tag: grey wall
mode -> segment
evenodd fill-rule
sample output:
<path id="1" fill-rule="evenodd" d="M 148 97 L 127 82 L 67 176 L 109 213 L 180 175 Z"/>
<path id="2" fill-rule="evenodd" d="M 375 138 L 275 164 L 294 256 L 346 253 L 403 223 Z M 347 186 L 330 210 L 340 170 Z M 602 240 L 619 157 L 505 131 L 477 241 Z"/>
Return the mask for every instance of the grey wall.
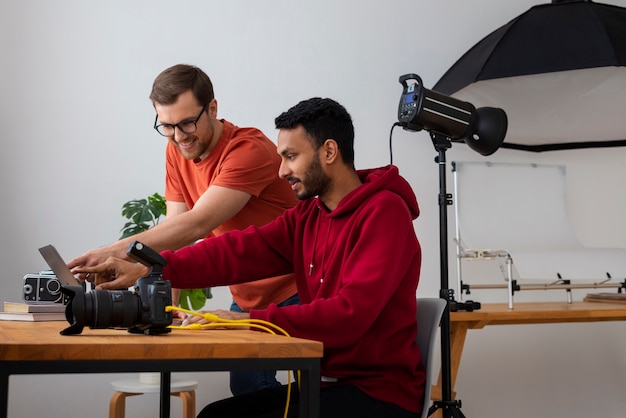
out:
<path id="1" fill-rule="evenodd" d="M 52 242 L 68 260 L 89 248 L 116 240 L 124 221 L 119 212 L 122 202 L 163 190 L 165 140 L 152 130 L 154 112 L 147 97 L 154 77 L 165 67 L 181 62 L 200 65 L 214 80 L 220 115 L 242 126 L 258 126 L 274 139 L 273 118 L 303 98 L 329 96 L 344 104 L 354 117 L 358 168 L 388 164 L 388 132 L 396 119 L 400 91 L 399 74 L 418 73 L 431 88 L 448 67 L 479 39 L 539 2 L 528 0 L 480 0 L 306 1 L 266 0 L 214 1 L 115 0 L 106 2 L 1 0 L 0 5 L 0 119 L 3 135 L 0 187 L 4 203 L 0 221 L 2 238 L 0 300 L 20 300 L 22 276 L 45 268 L 36 248 Z M 498 327 L 470 332 L 456 388 L 468 417 L 623 416 L 626 367 L 624 327 L 623 323 Z M 586 245 L 626 247 L 626 194 L 623 186 L 625 149 L 530 154 L 500 149 L 491 159 L 495 161 L 525 161 L 567 164 L 568 170 L 568 202 L 577 236 Z M 108 382 L 120 375 L 66 376 L 11 377 L 9 416 L 105 416 L 111 391 Z M 394 161 L 414 187 L 423 213 L 415 225 L 424 249 L 423 275 L 418 295 L 435 296 L 439 287 L 438 181 L 434 150 L 427 134 L 397 131 L 394 135 Z M 199 381 L 198 406 L 228 395 L 226 375 L 218 373 L 192 374 Z M 157 416 L 157 397 L 144 396 L 129 400 L 129 416 Z M 460 144 L 448 152 L 448 159 L 482 159 Z M 208 307 L 225 308 L 230 295 L 222 288 Z M 506 300 L 503 293 L 471 295 L 482 302 Z M 562 299 L 563 295 L 537 293 L 521 297 L 529 300 Z M 51 406 L 52 399 L 73 400 Z M 173 400 L 176 415 L 180 404 Z"/>

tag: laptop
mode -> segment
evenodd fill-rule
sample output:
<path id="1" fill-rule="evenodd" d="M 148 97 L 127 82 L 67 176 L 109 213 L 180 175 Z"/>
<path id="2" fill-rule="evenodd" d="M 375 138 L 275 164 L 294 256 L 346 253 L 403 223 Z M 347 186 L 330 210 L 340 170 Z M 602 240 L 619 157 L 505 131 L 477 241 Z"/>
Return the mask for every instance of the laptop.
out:
<path id="1" fill-rule="evenodd" d="M 52 271 L 53 271 L 60 283 L 64 286 L 82 286 L 82 284 L 72 273 L 54 246 L 48 245 L 39 249 L 39 251 Z"/>

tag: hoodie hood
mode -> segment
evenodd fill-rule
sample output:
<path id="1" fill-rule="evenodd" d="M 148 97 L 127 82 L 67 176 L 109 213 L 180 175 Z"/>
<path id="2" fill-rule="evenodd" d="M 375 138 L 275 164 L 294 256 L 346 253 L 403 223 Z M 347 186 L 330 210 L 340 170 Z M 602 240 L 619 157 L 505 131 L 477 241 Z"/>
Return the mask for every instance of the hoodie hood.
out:
<path id="1" fill-rule="evenodd" d="M 373 195 L 383 190 L 389 191 L 394 193 L 401 197 L 406 204 L 414 220 L 419 216 L 419 209 L 416 197 L 410 185 L 404 178 L 399 175 L 399 171 L 397 167 L 393 165 L 389 165 L 384 167 L 362 170 L 356 170 L 363 184 L 344 197 L 340 202 L 336 209 L 331 212 L 328 216 L 335 217 L 344 215 L 353 211 L 369 198 Z"/>

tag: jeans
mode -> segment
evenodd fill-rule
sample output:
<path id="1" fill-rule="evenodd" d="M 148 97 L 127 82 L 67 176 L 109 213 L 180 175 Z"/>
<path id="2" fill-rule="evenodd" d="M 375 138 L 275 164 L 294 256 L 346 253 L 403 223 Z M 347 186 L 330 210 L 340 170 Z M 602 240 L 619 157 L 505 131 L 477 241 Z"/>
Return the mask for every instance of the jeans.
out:
<path id="1" fill-rule="evenodd" d="M 374 399 L 352 385 L 339 385 L 321 388 L 320 393 L 320 417 L 327 418 L 344 418 L 348 417 L 369 418 L 419 418 L 420 414 L 407 411 L 393 404 Z M 236 397 L 224 399 L 208 405 L 199 413 L 198 418 L 283 418 L 287 396 L 286 386 L 281 386 L 277 388 L 266 389 Z M 294 382 L 291 393 L 288 418 L 294 418 L 299 416 L 299 390 Z"/>
<path id="2" fill-rule="evenodd" d="M 281 387 L 281 383 L 276 378 L 276 370 L 264 370 L 262 371 L 242 371 L 230 372 L 230 388 L 233 395 L 236 396 L 255 391 L 268 388 L 276 388 Z M 278 304 L 278 306 L 296 305 L 300 303 L 298 295 L 296 294 Z M 230 309 L 233 312 L 244 312 L 233 300 Z M 295 380 L 295 373 L 291 378 Z"/>

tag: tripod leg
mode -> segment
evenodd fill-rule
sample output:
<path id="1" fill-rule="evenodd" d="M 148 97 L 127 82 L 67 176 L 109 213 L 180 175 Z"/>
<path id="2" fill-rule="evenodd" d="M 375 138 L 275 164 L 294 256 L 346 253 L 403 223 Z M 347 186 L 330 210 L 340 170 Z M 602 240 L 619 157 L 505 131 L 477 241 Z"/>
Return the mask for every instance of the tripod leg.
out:
<path id="1" fill-rule="evenodd" d="M 460 409 L 457 409 L 456 406 L 451 408 L 450 409 L 450 416 L 453 418 L 466 418 L 465 416 Z"/>
<path id="2" fill-rule="evenodd" d="M 436 403 L 432 405 L 431 405 L 428 411 L 427 417 L 429 417 L 433 414 L 438 410 L 440 406 Z"/>

